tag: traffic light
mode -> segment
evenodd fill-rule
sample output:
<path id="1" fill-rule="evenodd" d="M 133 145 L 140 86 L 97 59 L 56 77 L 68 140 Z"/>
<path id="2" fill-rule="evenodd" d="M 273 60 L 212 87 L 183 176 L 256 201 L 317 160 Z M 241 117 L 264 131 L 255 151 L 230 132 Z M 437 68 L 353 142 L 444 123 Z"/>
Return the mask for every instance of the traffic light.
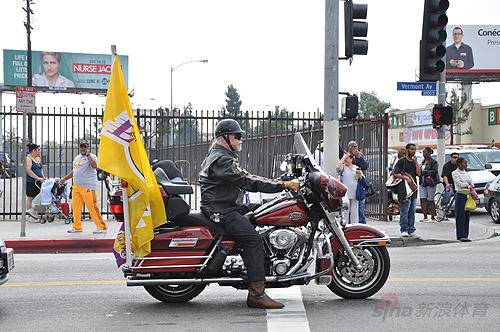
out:
<path id="1" fill-rule="evenodd" d="M 359 103 L 357 95 L 353 94 L 355 95 L 350 95 L 343 98 L 342 101 L 342 108 L 344 115 L 347 119 L 352 119 L 352 120 L 356 119 L 358 115 Z"/>
<path id="2" fill-rule="evenodd" d="M 444 44 L 447 38 L 446 27 L 448 20 L 446 12 L 449 6 L 449 0 L 425 0 L 424 7 L 424 11 L 422 29 L 422 38 L 420 42 L 420 81 L 431 82 L 439 81 L 441 72 L 445 71 L 445 63 L 442 59 L 446 53 L 446 48 Z"/>
<path id="3" fill-rule="evenodd" d="M 355 21 L 355 19 L 361 19 L 365 20 L 367 17 L 367 4 L 355 4 L 350 0 L 346 0 L 344 3 L 344 13 L 345 35 L 345 57 L 350 58 L 355 54 L 366 55 L 368 51 L 368 40 L 353 38 L 356 37 L 367 37 L 368 23 L 364 21 Z"/>
<path id="4" fill-rule="evenodd" d="M 435 128 L 439 128 L 443 126 L 444 125 L 452 125 L 453 123 L 453 108 L 450 106 L 444 106 L 440 104 L 435 104 L 432 110 L 432 119 L 433 127 Z"/>

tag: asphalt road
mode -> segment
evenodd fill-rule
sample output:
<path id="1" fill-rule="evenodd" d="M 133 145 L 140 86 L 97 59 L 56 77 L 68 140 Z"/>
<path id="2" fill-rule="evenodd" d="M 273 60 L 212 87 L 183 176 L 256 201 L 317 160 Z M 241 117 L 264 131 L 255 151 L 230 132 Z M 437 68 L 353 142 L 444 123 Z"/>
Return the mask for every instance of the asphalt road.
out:
<path id="1" fill-rule="evenodd" d="M 486 211 L 486 209 L 482 208 L 472 212 L 471 215 L 471 221 L 477 223 L 490 227 L 497 228 L 495 229 L 500 229 L 500 224 L 495 224 L 492 220 L 490 216 Z"/>
<path id="2" fill-rule="evenodd" d="M 383 289 L 371 299 L 351 301 L 340 299 L 323 286 L 306 286 L 272 291 L 288 305 L 284 310 L 269 312 L 247 308 L 245 304 L 246 292 L 215 285 L 208 286 L 204 292 L 190 303 L 171 305 L 162 304 L 150 296 L 140 287 L 126 287 L 111 254 L 16 254 L 16 266 L 8 283 L 0 287 L 0 331 L 116 331 L 144 329 L 148 331 L 350 331 L 394 331 L 398 330 L 421 331 L 465 330 L 498 331 L 498 318 L 500 314 L 500 237 L 484 241 L 421 247 L 390 248 L 392 267 L 389 281 Z"/>

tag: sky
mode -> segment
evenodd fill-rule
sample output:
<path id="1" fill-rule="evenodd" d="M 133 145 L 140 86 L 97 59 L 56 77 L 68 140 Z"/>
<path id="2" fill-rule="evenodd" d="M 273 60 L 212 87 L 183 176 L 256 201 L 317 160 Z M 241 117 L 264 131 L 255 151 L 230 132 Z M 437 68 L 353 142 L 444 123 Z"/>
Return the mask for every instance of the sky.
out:
<path id="1" fill-rule="evenodd" d="M 156 1 L 36 0 L 32 8 L 35 14 L 33 18 L 32 49 L 68 52 L 110 54 L 110 44 L 116 44 L 118 53 L 129 56 L 129 90 L 134 89 L 133 106 L 145 108 L 170 107 L 170 68 L 191 60 L 207 59 L 208 63 L 191 62 L 178 68 L 173 72 L 173 105 L 181 107 L 190 102 L 195 110 L 219 110 L 225 103 L 225 90 L 232 83 L 240 95 L 243 110 L 270 111 L 276 104 L 295 112 L 323 111 L 325 1 L 307 0 L 180 0 Z M 419 108 L 437 101 L 436 97 L 423 97 L 417 92 L 396 92 L 396 81 L 414 81 L 418 69 L 423 7 L 424 0 L 361 0 L 356 3 L 368 3 L 368 56 L 356 55 L 351 65 L 346 61 L 340 62 L 339 85 L 341 90 L 358 94 L 362 91 L 373 91 L 383 100 L 400 109 Z M 482 24 L 499 25 L 500 0 L 450 0 L 449 25 Z M 1 0 L 0 5 L 0 48 L 5 49 L 26 49 L 25 13 L 22 9 L 25 0 Z M 105 103 L 105 98 L 99 96 L 38 93 L 37 106 L 72 106 L 99 107 Z M 473 86 L 472 97 L 481 100 L 483 105 L 500 103 L 500 83 L 484 83 Z M 340 54 L 343 55 L 343 3 L 340 4 Z M 15 97 L 11 94 L 3 94 L 3 105 L 15 105 Z M 0 82 L 3 82 L 3 60 L 0 64 Z"/>

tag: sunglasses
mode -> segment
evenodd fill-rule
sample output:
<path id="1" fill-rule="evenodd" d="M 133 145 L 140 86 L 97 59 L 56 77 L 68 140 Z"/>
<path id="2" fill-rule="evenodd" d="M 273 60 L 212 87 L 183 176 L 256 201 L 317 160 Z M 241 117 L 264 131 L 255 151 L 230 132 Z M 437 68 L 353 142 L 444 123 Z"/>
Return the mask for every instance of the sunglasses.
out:
<path id="1" fill-rule="evenodd" d="M 454 159 L 458 159 L 460 157 L 457 156 L 453 156 L 450 158 Z"/>
<path id="2" fill-rule="evenodd" d="M 89 146 L 85 144 L 81 144 L 80 147 L 80 148 L 85 147 L 85 148 Z"/>
<path id="3" fill-rule="evenodd" d="M 242 134 L 240 133 L 233 133 L 234 138 L 238 140 L 242 140 Z"/>

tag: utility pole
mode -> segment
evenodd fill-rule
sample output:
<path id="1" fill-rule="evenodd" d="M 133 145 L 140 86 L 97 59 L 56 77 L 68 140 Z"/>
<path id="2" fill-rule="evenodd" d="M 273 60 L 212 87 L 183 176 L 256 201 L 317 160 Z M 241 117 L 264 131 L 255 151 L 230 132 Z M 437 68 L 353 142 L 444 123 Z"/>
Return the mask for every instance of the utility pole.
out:
<path id="1" fill-rule="evenodd" d="M 325 0 L 325 62 L 324 85 L 324 158 L 323 167 L 326 172 L 331 175 L 335 174 L 335 167 L 338 161 L 339 153 L 339 121 L 338 98 L 338 78 L 339 80 L 338 67 L 339 61 L 338 57 L 339 51 L 338 47 L 339 33 L 338 19 L 339 15 L 339 2 L 336 0 Z"/>
<path id="2" fill-rule="evenodd" d="M 23 23 L 26 28 L 27 34 L 27 86 L 30 87 L 32 86 L 32 62 L 31 39 L 31 30 L 33 29 L 31 25 L 31 15 L 35 13 L 31 10 L 30 5 L 32 4 L 31 0 L 26 0 L 26 8 L 23 7 L 23 9 L 26 13 L 26 22 Z M 28 142 L 31 143 L 32 141 L 32 115 L 28 113 Z"/>
<path id="3" fill-rule="evenodd" d="M 442 174 L 442 169 L 444 165 L 445 155 L 445 130 L 442 125 L 438 130 L 437 145 L 437 160 L 439 168 L 439 173 Z M 440 79 L 438 83 L 438 104 L 445 105 L 446 101 L 446 91 L 445 87 L 446 79 L 446 72 L 442 71 L 440 74 Z"/>

